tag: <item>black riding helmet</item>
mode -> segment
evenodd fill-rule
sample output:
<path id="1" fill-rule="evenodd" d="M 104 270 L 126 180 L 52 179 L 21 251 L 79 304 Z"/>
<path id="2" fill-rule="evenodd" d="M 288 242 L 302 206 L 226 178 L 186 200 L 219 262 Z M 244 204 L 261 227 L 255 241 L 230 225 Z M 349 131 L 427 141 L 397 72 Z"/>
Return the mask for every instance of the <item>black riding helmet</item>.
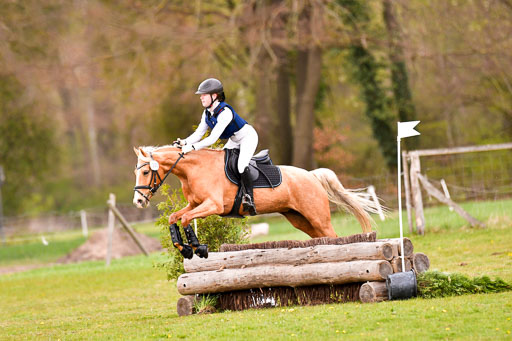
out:
<path id="1" fill-rule="evenodd" d="M 197 94 L 210 94 L 211 99 L 211 104 L 207 107 L 210 108 L 213 104 L 214 102 L 212 97 L 211 96 L 213 94 L 218 94 L 217 99 L 221 102 L 225 100 L 225 96 L 222 83 L 218 80 L 214 78 L 210 78 L 205 80 L 199 85 L 198 90 L 194 93 Z"/>
<path id="2" fill-rule="evenodd" d="M 222 83 L 218 80 L 214 78 L 210 78 L 205 80 L 199 85 L 198 90 L 194 93 L 197 94 L 212 94 L 216 93 L 218 94 L 223 92 L 223 87 Z"/>

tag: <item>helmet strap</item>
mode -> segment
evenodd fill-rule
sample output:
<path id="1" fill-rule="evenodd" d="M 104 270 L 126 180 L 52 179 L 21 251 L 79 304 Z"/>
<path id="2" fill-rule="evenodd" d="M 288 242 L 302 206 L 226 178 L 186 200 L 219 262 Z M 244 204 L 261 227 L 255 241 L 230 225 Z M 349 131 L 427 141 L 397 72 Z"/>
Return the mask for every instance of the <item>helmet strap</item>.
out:
<path id="1" fill-rule="evenodd" d="M 209 109 L 212 107 L 212 106 L 214 102 L 218 100 L 218 99 L 217 97 L 214 101 L 212 95 L 213 94 L 210 94 L 211 102 L 211 104 L 206 108 Z"/>

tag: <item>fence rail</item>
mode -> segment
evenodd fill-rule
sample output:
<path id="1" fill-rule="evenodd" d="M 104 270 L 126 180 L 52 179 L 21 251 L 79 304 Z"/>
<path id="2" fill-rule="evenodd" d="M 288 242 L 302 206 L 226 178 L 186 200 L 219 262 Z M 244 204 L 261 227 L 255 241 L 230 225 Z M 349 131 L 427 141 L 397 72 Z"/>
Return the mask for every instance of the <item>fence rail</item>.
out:
<path id="1" fill-rule="evenodd" d="M 10 237 L 25 234 L 50 233 L 68 230 L 78 230 L 82 229 L 83 223 L 83 217 L 80 211 L 63 214 L 44 214 L 36 217 L 30 216 L 24 216 L 4 217 L 4 232 L 6 237 Z M 143 222 L 148 221 L 154 221 L 159 215 L 158 211 L 155 206 L 151 206 L 144 210 L 135 208 L 132 204 L 125 204 L 121 203 L 116 206 L 129 223 Z M 108 206 L 104 207 L 85 209 L 86 224 L 89 228 L 102 227 L 107 226 L 108 218 Z"/>

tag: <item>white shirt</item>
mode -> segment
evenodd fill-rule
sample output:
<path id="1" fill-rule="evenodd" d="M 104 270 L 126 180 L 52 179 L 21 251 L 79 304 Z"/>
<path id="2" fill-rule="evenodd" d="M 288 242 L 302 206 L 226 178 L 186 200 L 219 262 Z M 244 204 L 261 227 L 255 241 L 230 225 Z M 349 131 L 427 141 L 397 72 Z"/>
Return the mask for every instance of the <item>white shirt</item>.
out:
<path id="1" fill-rule="evenodd" d="M 233 119 L 233 114 L 231 110 L 226 106 L 222 111 L 217 117 L 217 123 L 211 132 L 209 136 L 202 140 L 201 139 L 207 131 L 209 127 L 206 121 L 206 112 L 203 112 L 202 117 L 200 123 L 195 132 L 185 139 L 188 144 L 193 144 L 196 151 L 210 146 L 216 142 L 229 124 Z M 213 105 L 207 110 L 212 114 L 213 114 L 215 108 L 219 105 L 219 101 L 215 101 Z"/>

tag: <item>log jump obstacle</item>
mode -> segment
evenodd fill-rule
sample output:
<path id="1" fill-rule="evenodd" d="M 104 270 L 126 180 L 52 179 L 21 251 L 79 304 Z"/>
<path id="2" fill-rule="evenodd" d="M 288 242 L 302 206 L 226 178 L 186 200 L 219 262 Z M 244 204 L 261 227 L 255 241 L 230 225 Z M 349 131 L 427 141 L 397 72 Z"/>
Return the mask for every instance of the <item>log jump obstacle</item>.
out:
<path id="1" fill-rule="evenodd" d="M 218 295 L 218 308 L 233 310 L 292 305 L 308 305 L 352 301 L 377 302 L 389 299 L 385 282 L 388 275 L 401 270 L 400 256 L 402 252 L 399 239 L 376 239 L 376 232 L 338 238 L 316 238 L 306 241 L 282 241 L 240 245 L 224 244 L 221 248 L 221 252 L 210 252 L 207 259 L 196 257 L 184 260 L 185 273 L 178 278 L 177 285 L 179 293 L 186 296 L 179 299 L 177 308 L 180 316 L 194 313 L 194 302 L 203 296 L 210 295 Z M 427 255 L 415 252 L 412 243 L 408 238 L 404 238 L 404 256 L 406 260 L 406 270 L 414 269 L 418 272 L 426 271 L 430 265 Z"/>

